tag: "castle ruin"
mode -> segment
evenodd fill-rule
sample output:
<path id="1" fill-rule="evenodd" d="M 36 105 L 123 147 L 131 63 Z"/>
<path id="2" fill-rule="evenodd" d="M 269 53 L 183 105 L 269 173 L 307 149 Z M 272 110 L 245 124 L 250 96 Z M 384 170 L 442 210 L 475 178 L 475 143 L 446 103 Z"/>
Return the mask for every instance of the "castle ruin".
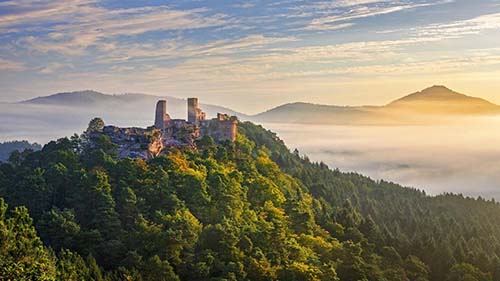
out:
<path id="1" fill-rule="evenodd" d="M 236 117 L 225 114 L 218 113 L 216 118 L 206 120 L 206 113 L 199 108 L 197 98 L 189 98 L 187 101 L 187 120 L 183 119 L 171 119 L 167 112 L 167 104 L 165 100 L 157 101 L 154 127 L 162 131 L 162 138 L 167 146 L 181 146 L 183 145 L 194 146 L 194 141 L 208 135 L 212 137 L 216 142 L 229 141 L 234 141 L 236 138 L 238 121 Z"/>
<path id="2" fill-rule="evenodd" d="M 172 119 L 167 111 L 167 102 L 163 100 L 158 101 L 156 105 L 155 118 L 154 125 L 147 128 L 136 128 L 138 127 L 124 128 L 108 125 L 101 130 L 92 131 L 89 138 L 94 140 L 103 135 L 109 138 L 111 142 L 117 145 L 117 155 L 120 159 L 128 157 L 133 158 L 150 159 L 165 153 L 169 147 L 196 147 L 195 141 L 205 136 L 211 136 L 216 143 L 227 141 L 235 141 L 237 132 L 237 125 L 238 121 L 236 117 L 225 114 L 218 113 L 216 118 L 207 120 L 206 115 L 198 106 L 198 98 L 190 98 L 187 103 L 188 107 L 188 119 Z"/>

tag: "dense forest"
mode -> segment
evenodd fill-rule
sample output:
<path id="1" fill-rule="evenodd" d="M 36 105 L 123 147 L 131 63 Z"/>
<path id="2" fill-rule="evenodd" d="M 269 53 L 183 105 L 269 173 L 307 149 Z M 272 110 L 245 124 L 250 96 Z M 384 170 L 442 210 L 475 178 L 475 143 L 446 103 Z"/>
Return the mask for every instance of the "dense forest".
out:
<path id="1" fill-rule="evenodd" d="M 147 161 L 136 159 L 117 159 L 115 152 L 116 146 L 103 136 L 90 140 L 85 135 L 51 141 L 39 151 L 28 150 L 12 154 L 7 162 L 0 165 L 0 236 L 0 280 L 338 280 L 485 281 L 500 280 L 500 205 L 496 202 L 450 194 L 431 197 L 418 190 L 383 181 L 374 181 L 361 175 L 332 170 L 322 163 L 313 163 L 296 151 L 291 152 L 275 134 L 247 121 L 240 124 L 237 141 L 217 144 L 208 136 L 197 142 L 198 149 L 170 149 L 167 154 Z"/>
<path id="2" fill-rule="evenodd" d="M 28 141 L 24 140 L 22 141 L 9 141 L 0 143 L 0 162 L 2 161 L 6 161 L 9 157 L 12 152 L 17 150 L 19 151 L 23 151 L 27 149 L 35 150 L 39 150 L 43 147 L 40 144 L 36 143 L 29 143 Z"/>

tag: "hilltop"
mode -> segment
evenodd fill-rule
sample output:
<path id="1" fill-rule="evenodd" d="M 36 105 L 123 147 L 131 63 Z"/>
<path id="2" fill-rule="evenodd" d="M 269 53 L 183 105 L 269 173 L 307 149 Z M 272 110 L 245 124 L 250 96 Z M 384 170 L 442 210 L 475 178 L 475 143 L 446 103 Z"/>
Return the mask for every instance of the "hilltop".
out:
<path id="1" fill-rule="evenodd" d="M 339 124 L 346 124 L 379 123 L 384 114 L 375 107 L 359 107 L 341 106 L 314 104 L 299 102 L 285 104 L 256 115 L 250 117 L 251 120 L 259 122 L 295 123 L 307 123 L 322 124 L 326 123 Z M 374 120 L 373 116 L 379 117 Z"/>
<path id="2" fill-rule="evenodd" d="M 497 105 L 480 98 L 468 96 L 451 90 L 444 86 L 433 86 L 416 93 L 410 94 L 394 101 L 387 105 L 386 108 L 397 109 L 404 111 L 438 114 L 477 114 L 500 113 L 500 107 Z"/>

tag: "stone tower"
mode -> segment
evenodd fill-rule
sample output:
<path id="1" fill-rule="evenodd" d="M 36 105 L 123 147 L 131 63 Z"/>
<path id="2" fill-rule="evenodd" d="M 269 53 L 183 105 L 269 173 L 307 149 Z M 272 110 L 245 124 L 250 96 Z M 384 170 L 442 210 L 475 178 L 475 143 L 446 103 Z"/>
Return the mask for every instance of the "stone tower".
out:
<path id="1" fill-rule="evenodd" d="M 188 122 L 192 124 L 199 125 L 200 121 L 204 121 L 206 117 L 206 115 L 198 106 L 198 99 L 196 98 L 188 98 Z"/>
<path id="2" fill-rule="evenodd" d="M 188 122 L 190 123 L 197 124 L 199 119 L 198 116 L 198 99 L 196 98 L 188 98 L 187 102 L 188 104 Z"/>
<path id="3" fill-rule="evenodd" d="M 166 110 L 166 102 L 165 100 L 162 100 L 158 101 L 156 106 L 155 121 L 155 127 L 162 130 L 165 130 L 165 120 L 166 122 L 169 118 L 169 117 Z"/>

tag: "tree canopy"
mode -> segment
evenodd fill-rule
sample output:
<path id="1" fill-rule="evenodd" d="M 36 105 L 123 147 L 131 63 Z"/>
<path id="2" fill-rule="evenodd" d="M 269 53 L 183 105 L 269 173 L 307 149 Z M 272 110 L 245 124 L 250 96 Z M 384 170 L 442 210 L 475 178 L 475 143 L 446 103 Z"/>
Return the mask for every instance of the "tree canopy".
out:
<path id="1" fill-rule="evenodd" d="M 500 205 L 496 202 L 450 194 L 431 197 L 420 191 L 383 181 L 375 181 L 360 175 L 332 170 L 322 163 L 312 163 L 298 152 L 291 152 L 275 134 L 251 123 L 240 123 L 237 141 L 217 144 L 207 137 L 199 141 L 197 149 L 169 149 L 166 154 L 147 161 L 127 158 L 119 160 L 113 150 L 117 147 L 104 138 L 89 147 L 76 136 L 51 142 L 38 151 L 27 151 L 0 165 L 0 218 L 0 279 L 31 280 L 400 280 L 500 280 Z"/>

